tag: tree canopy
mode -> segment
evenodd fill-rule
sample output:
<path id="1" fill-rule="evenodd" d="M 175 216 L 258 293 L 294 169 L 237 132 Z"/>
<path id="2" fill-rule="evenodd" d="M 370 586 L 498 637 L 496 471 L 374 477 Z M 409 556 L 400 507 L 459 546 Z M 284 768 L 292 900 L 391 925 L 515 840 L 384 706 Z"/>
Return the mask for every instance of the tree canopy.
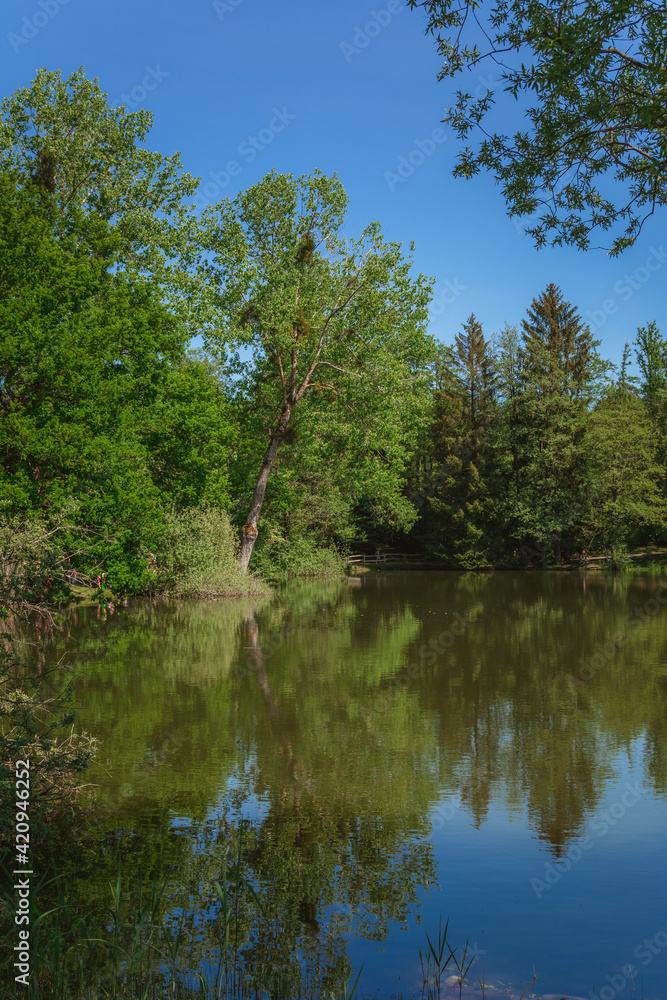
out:
<path id="1" fill-rule="evenodd" d="M 146 140 L 153 123 L 153 115 L 144 109 L 133 112 L 111 106 L 97 79 L 88 80 L 82 67 L 63 81 L 60 72 L 40 69 L 31 84 L 4 98 L 0 106 L 0 169 L 13 171 L 20 185 L 29 184 L 50 198 L 58 213 L 52 219 L 53 234 L 64 239 L 79 226 L 80 217 L 107 222 L 114 229 L 117 251 L 116 268 L 139 271 L 158 279 L 173 304 L 185 307 L 184 292 L 190 289 L 186 258 L 191 213 L 187 199 L 195 194 L 198 180 L 183 170 L 178 152 L 167 156 L 147 148 Z"/>
<path id="2" fill-rule="evenodd" d="M 486 61 L 498 78 L 481 98 L 460 89 L 444 118 L 465 143 L 478 128 L 482 138 L 476 149 L 468 145 L 460 152 L 454 175 L 469 178 L 483 169 L 490 171 L 501 186 L 510 216 L 531 216 L 527 229 L 537 246 L 571 244 L 587 249 L 595 230 L 615 233 L 610 252 L 616 256 L 635 242 L 646 219 L 667 202 L 667 68 L 664 45 L 667 24 L 663 0 L 608 0 L 604 3 L 555 0 L 539 4 L 522 0 L 408 0 L 410 8 L 422 8 L 428 16 L 427 32 L 435 36 L 443 64 L 438 79 L 454 78 Z M 517 102 L 526 123 L 510 137 L 486 122 L 497 102 L 506 113 L 510 94 Z"/>
<path id="3" fill-rule="evenodd" d="M 241 565 L 265 573 L 340 571 L 346 546 L 414 548 L 450 567 L 516 566 L 571 557 L 584 544 L 622 552 L 627 545 L 665 538 L 667 346 L 653 319 L 638 330 L 634 344 L 641 378 L 628 374 L 629 346 L 617 378 L 574 306 L 553 282 L 534 298 L 521 325 L 490 334 L 472 313 L 450 345 L 437 345 L 425 328 L 432 280 L 414 272 L 411 257 L 372 221 L 355 239 L 343 236 L 348 197 L 338 176 L 269 174 L 250 188 L 194 217 L 186 203 L 195 181 L 181 170 L 179 159 L 146 150 L 150 116 L 110 107 L 97 83 L 76 72 L 66 81 L 43 69 L 32 85 L 2 103 L 0 154 L 0 528 L 40 536 L 66 505 L 68 529 L 58 529 L 62 552 L 41 576 L 63 589 L 66 563 L 95 576 L 103 570 L 120 592 L 153 587 L 147 567 L 163 569 L 171 584 L 182 569 L 189 581 L 234 578 L 234 533 L 242 539 Z M 225 557 L 215 568 L 208 537 L 218 538 Z M 194 333 L 202 334 L 203 348 L 191 351 Z"/>
<path id="4" fill-rule="evenodd" d="M 268 481 L 296 406 L 306 404 L 317 433 L 337 440 L 339 453 L 347 443 L 359 457 L 359 471 L 375 466 L 372 476 L 378 510 L 405 527 L 411 522 L 408 507 L 400 498 L 401 480 L 389 471 L 401 469 L 403 412 L 414 407 L 415 388 L 426 386 L 429 362 L 434 355 L 434 344 L 424 331 L 431 283 L 422 275 L 414 278 L 398 244 L 385 242 L 378 223 L 369 224 L 358 239 L 345 239 L 341 233 L 348 201 L 340 181 L 317 172 L 297 179 L 274 172 L 233 200 L 227 199 L 204 214 L 206 256 L 200 268 L 209 286 L 214 316 L 206 337 L 209 347 L 225 359 L 234 349 L 245 351 L 232 365 L 240 379 L 240 389 L 260 413 L 268 442 L 242 533 L 241 564 L 246 569 L 258 531 L 258 523 Z M 345 432 L 348 424 L 355 429 L 351 436 Z"/>

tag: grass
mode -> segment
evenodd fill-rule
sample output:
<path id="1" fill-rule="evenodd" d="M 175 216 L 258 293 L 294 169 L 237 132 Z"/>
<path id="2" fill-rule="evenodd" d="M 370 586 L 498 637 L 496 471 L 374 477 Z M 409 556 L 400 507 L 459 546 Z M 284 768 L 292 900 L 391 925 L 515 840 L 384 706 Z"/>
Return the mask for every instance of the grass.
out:
<path id="1" fill-rule="evenodd" d="M 235 854 L 228 858 L 218 880 L 213 882 L 213 897 L 207 900 L 210 920 L 215 924 L 216 949 L 196 966 L 184 952 L 186 914 L 165 914 L 166 881 L 159 884 L 139 878 L 129 892 L 119 853 L 115 875 L 108 884 L 108 905 L 103 913 L 80 913 L 73 899 L 73 890 L 57 872 L 45 878 L 35 887 L 34 900 L 49 887 L 53 898 L 47 909 L 32 913 L 30 927 L 30 987 L 12 981 L 11 967 L 16 930 L 12 920 L 15 903 L 11 889 L 7 889 L 1 902 L 6 916 L 4 986 L 0 987 L 0 1000 L 127 1000 L 289 1000 L 296 996 L 321 1000 L 354 1000 L 363 966 L 354 979 L 343 969 L 333 985 L 294 975 L 295 956 L 286 956 L 286 965 L 260 968 L 247 963 L 244 951 L 248 929 L 241 916 L 250 903 L 260 917 L 264 918 L 262 902 L 244 872 L 243 829 L 240 825 Z M 432 937 L 426 933 L 427 947 L 421 956 L 423 979 L 422 1000 L 438 1000 L 451 983 L 442 979 L 447 969 L 456 972 L 460 1000 L 464 982 L 475 959 L 467 942 L 461 950 L 449 946 L 448 922 Z M 5 870 L 5 885 L 13 886 L 12 875 Z"/>
<path id="2" fill-rule="evenodd" d="M 620 571 L 627 574 L 657 576 L 667 572 L 667 550 L 650 547 L 630 553 L 625 552 L 619 552 L 615 560 L 609 556 L 601 562 L 599 568 L 608 571 Z"/>
<path id="3" fill-rule="evenodd" d="M 625 574 L 647 576 L 659 576 L 667 574 L 667 559 L 659 562 L 653 561 L 628 561 L 623 565 L 622 570 Z"/>
<path id="4" fill-rule="evenodd" d="M 307 537 L 297 537 L 288 541 L 284 539 L 274 540 L 264 546 L 258 546 L 253 554 L 252 566 L 254 571 L 258 571 L 261 577 L 270 581 L 279 582 L 299 577 L 342 577 L 346 575 L 347 564 L 343 556 L 335 548 L 319 546 L 316 541 Z"/>
<path id="5" fill-rule="evenodd" d="M 32 891 L 33 905 L 30 924 L 30 986 L 14 982 L 12 964 L 17 935 L 13 919 L 16 904 L 11 887 L 6 889 L 1 900 L 6 925 L 0 993 L 1 1000 L 135 1000 L 287 1000 L 293 996 L 347 1000 L 353 999 L 361 971 L 350 988 L 349 979 L 339 977 L 335 992 L 295 973 L 296 956 L 286 955 L 282 966 L 265 962 L 261 968 L 248 964 L 244 952 L 248 928 L 242 917 L 250 905 L 263 918 L 262 902 L 244 873 L 243 829 L 240 825 L 235 855 L 228 858 L 218 880 L 213 882 L 213 897 L 204 900 L 215 945 L 209 955 L 193 944 L 199 961 L 184 953 L 185 927 L 197 928 L 197 921 L 188 921 L 188 914 L 166 914 L 164 901 L 167 883 L 146 882 L 140 875 L 135 885 L 127 887 L 119 853 L 114 877 L 108 885 L 108 905 L 103 913 L 80 912 L 60 873 L 42 878 Z M 34 901 L 49 888 L 53 899 L 42 913 Z M 5 886 L 12 887 L 14 878 L 2 865 Z"/>

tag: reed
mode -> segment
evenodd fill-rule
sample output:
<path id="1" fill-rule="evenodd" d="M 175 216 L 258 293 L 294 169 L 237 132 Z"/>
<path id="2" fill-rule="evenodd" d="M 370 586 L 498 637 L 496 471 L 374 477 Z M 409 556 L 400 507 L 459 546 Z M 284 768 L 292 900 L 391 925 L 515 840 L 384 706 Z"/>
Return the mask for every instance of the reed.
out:
<path id="1" fill-rule="evenodd" d="M 445 971 L 451 966 L 456 972 L 460 998 L 466 977 L 475 959 L 474 952 L 471 956 L 469 949 L 469 940 L 464 944 L 460 958 L 457 954 L 458 948 L 452 948 L 447 939 L 449 924 L 449 917 L 443 931 L 441 918 L 439 921 L 437 937 L 431 938 L 427 931 L 426 936 L 428 948 L 425 954 L 420 947 L 419 953 L 423 978 L 422 1000 L 440 1000 L 442 989 L 442 978 Z"/>
<path id="2" fill-rule="evenodd" d="M 52 870 L 34 886 L 33 900 L 37 901 L 50 891 L 50 903 L 40 912 L 35 901 L 30 927 L 31 975 L 28 990 L 9 975 L 12 957 L 7 958 L 1 1000 L 119 1000 L 293 1000 L 295 985 L 289 982 L 288 969 L 247 960 L 244 950 L 249 905 L 266 919 L 262 902 L 245 872 L 243 823 L 239 825 L 234 851 L 228 851 L 218 879 L 212 883 L 213 895 L 203 898 L 208 906 L 215 944 L 212 952 L 203 959 L 199 949 L 199 964 L 184 949 L 187 914 L 183 912 L 174 919 L 166 901 L 167 882 L 146 881 L 141 870 L 133 882 L 125 876 L 120 850 L 112 879 L 108 883 L 107 906 L 82 912 L 75 902 L 73 888 L 59 872 Z M 459 998 L 474 959 L 467 940 L 463 948 L 452 947 L 448 939 L 449 923 L 438 923 L 437 934 L 426 934 L 427 949 L 420 953 L 423 979 L 422 1000 L 438 1000 L 452 983 L 443 979 L 446 969 L 455 972 Z M 298 984 L 298 996 L 306 1000 L 354 1000 L 363 969 L 363 964 L 353 981 L 350 972 L 343 973 L 335 989 L 304 977 Z M 0 905 L 7 919 L 3 954 L 11 956 L 16 936 L 12 918 L 15 903 L 10 889 L 5 889 Z M 4 886 L 12 886 L 11 874 L 4 869 Z"/>
<path id="3" fill-rule="evenodd" d="M 0 975 L 0 1000 L 198 1000 L 291 1000 L 292 990 L 286 970 L 265 963 L 259 966 L 248 963 L 244 954 L 243 909 L 251 905 L 263 916 L 262 902 L 244 871 L 244 837 L 241 823 L 234 852 L 227 856 L 218 880 L 213 883 L 214 895 L 203 900 L 209 909 L 215 947 L 198 965 L 183 949 L 186 913 L 171 921 L 165 902 L 167 883 L 145 880 L 141 872 L 133 884 L 128 884 L 119 852 L 114 877 L 108 882 L 108 903 L 104 910 L 81 912 L 62 874 L 53 871 L 34 886 L 30 931 L 31 971 L 29 988 L 14 982 L 10 963 L 16 935 L 13 920 L 15 902 L 11 889 L 6 888 L 0 902 L 5 930 L 2 941 L 7 958 Z M 301 983 L 300 997 L 333 1000 L 353 1000 L 361 970 L 351 987 L 348 979 L 334 993 L 306 980 Z M 40 912 L 37 901 L 50 891 L 50 903 Z M 5 869 L 3 884 L 11 888 L 13 879 Z"/>

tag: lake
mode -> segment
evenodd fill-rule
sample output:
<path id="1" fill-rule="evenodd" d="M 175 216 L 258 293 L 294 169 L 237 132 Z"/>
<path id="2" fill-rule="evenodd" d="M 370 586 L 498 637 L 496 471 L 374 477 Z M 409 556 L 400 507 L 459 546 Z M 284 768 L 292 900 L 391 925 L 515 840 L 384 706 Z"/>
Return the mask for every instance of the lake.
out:
<path id="1" fill-rule="evenodd" d="M 663 1000 L 667 993 L 667 593 L 659 578 L 598 573 L 511 573 L 379 572 L 347 580 L 292 581 L 266 599 L 199 602 L 134 602 L 126 607 L 79 609 L 48 655 L 66 655 L 76 669 L 75 697 L 80 727 L 100 739 L 102 767 L 94 771 L 106 832 L 100 847 L 101 872 L 120 843 L 131 866 L 168 883 L 164 903 L 168 920 L 184 922 L 188 961 L 213 969 L 215 945 L 206 928 L 216 916 L 215 882 L 240 849 L 244 882 L 237 885 L 237 943 L 254 967 L 281 971 L 293 996 L 304 973 L 323 992 L 363 966 L 356 995 L 421 997 L 423 978 L 419 952 L 449 918 L 448 943 L 474 959 L 465 982 L 529 996 L 638 997 Z"/>

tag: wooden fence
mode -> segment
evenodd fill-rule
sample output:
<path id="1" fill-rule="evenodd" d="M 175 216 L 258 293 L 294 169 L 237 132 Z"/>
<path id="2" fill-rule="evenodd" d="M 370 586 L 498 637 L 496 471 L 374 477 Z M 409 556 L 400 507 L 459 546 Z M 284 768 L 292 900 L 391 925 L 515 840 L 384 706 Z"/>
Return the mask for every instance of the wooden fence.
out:
<path id="1" fill-rule="evenodd" d="M 395 552 L 380 552 L 379 555 L 375 553 L 365 554 L 354 554 L 347 557 L 347 562 L 352 565 L 373 566 L 399 566 L 403 565 L 413 567 L 422 566 L 426 564 L 427 560 L 425 556 L 413 553 Z"/>

